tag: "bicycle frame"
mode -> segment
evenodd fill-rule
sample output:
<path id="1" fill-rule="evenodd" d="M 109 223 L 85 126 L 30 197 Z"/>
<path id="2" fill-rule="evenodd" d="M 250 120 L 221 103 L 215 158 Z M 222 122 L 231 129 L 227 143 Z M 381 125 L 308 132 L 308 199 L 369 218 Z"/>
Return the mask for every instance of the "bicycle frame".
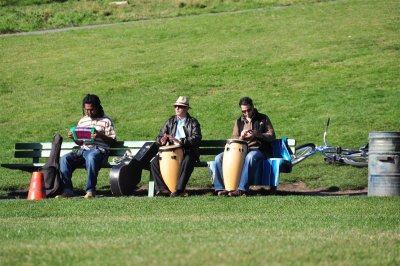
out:
<path id="1" fill-rule="evenodd" d="M 335 147 L 328 145 L 327 140 L 327 134 L 330 123 L 330 118 L 328 117 L 326 125 L 323 134 L 323 138 L 324 146 L 317 146 L 311 143 L 301 145 L 297 148 L 292 160 L 292 166 L 300 162 L 306 158 L 315 154 L 319 152 L 324 156 L 324 160 L 328 163 L 333 164 L 347 164 L 360 167 L 364 167 L 367 166 L 368 158 L 368 147 L 361 148 L 357 150 L 344 149 L 339 146 Z"/>

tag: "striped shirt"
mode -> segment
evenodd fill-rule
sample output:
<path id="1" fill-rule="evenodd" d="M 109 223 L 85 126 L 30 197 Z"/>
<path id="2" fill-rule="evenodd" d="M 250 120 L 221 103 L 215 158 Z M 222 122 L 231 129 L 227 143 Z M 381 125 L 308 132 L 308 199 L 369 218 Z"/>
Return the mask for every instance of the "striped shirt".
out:
<path id="1" fill-rule="evenodd" d="M 93 127 L 97 130 L 96 131 L 101 133 L 111 138 L 116 139 L 116 134 L 114 128 L 113 122 L 112 121 L 108 116 L 104 115 L 103 117 L 99 118 L 92 118 L 88 116 L 86 116 L 80 119 L 77 126 Z M 96 146 L 108 150 L 110 149 L 110 146 L 106 143 L 105 143 L 103 139 L 99 138 L 95 138 L 95 140 L 93 141 L 84 141 L 84 143 L 82 146 L 83 149 L 90 149 L 96 147 Z"/>

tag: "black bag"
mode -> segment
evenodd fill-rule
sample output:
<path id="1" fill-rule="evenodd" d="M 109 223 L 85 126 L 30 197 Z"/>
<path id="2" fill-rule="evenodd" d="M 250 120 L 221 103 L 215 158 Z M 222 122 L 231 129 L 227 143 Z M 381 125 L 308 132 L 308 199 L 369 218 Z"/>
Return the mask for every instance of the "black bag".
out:
<path id="1" fill-rule="evenodd" d="M 157 154 L 158 150 L 158 145 L 154 142 L 145 142 L 141 148 L 132 159 L 127 157 L 123 159 L 118 165 L 112 167 L 110 171 L 110 185 L 112 193 L 116 196 L 131 195 L 134 191 L 137 185 L 140 183 L 142 171 L 143 169 L 150 170 L 150 160 Z"/>
<path id="2" fill-rule="evenodd" d="M 59 163 L 61 147 L 63 139 L 61 135 L 56 134 L 53 139 L 51 152 L 48 159 L 46 163 L 42 168 L 41 171 L 43 175 L 45 185 L 45 189 L 46 197 L 53 197 L 57 195 L 62 193 L 63 189 L 63 184 L 61 178 Z"/>

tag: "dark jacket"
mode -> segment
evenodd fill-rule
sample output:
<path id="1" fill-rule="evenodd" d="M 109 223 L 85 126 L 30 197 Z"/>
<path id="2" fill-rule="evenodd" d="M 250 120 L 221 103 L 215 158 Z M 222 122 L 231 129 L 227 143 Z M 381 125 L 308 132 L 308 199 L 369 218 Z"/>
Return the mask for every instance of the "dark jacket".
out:
<path id="1" fill-rule="evenodd" d="M 186 136 L 185 138 L 180 139 L 186 152 L 193 151 L 199 158 L 199 147 L 202 137 L 200 125 L 198 121 L 194 118 L 187 114 L 187 116 L 184 127 L 184 131 Z M 175 136 L 177 128 L 177 117 L 178 116 L 174 115 L 167 120 L 164 125 L 160 130 L 159 134 L 156 138 L 156 142 L 161 146 L 161 138 L 163 137 L 164 133 L 169 134 Z"/>
<path id="2" fill-rule="evenodd" d="M 249 141 L 249 147 L 258 147 L 261 151 L 268 152 L 272 152 L 272 146 L 271 144 L 276 138 L 272 123 L 268 116 L 264 114 L 258 112 L 257 109 L 254 109 L 254 114 L 251 120 L 251 129 L 263 134 L 261 138 L 254 139 Z M 236 120 L 232 136 L 232 138 L 239 138 L 241 133 L 245 127 L 245 123 L 250 123 L 242 116 Z"/>

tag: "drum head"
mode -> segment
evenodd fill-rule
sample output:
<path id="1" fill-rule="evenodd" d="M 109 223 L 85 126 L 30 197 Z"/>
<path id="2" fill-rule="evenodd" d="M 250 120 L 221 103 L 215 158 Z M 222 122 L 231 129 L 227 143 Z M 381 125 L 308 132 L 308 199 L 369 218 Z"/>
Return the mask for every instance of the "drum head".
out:
<path id="1" fill-rule="evenodd" d="M 249 144 L 247 142 L 247 141 L 236 139 L 228 139 L 227 142 L 228 144 L 233 143 L 239 143 L 245 145 Z"/>
<path id="2" fill-rule="evenodd" d="M 159 151 L 161 152 L 165 151 L 169 151 L 178 149 L 182 147 L 181 145 L 166 145 L 168 146 L 163 146 L 159 147 Z"/>

